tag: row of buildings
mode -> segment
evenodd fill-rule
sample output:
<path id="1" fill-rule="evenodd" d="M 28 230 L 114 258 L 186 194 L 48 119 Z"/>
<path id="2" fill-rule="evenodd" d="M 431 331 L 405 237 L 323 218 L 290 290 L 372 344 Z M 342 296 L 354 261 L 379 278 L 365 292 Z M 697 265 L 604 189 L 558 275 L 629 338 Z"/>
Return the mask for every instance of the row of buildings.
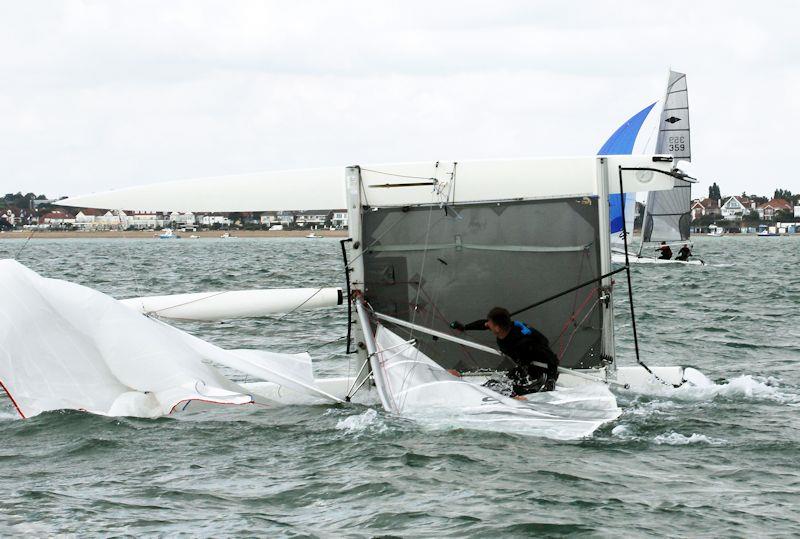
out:
<path id="1" fill-rule="evenodd" d="M 757 212 L 759 221 L 774 221 L 782 211 L 784 217 L 800 217 L 800 206 L 794 206 L 784 199 L 775 198 L 760 204 L 746 196 L 731 196 L 724 199 L 715 199 L 709 198 L 693 200 L 691 207 L 692 220 L 696 221 L 705 216 L 715 216 L 722 220 L 733 221 L 740 221 L 749 217 L 753 212 Z"/>
<path id="2" fill-rule="evenodd" d="M 347 211 L 343 209 L 329 210 L 248 212 L 242 213 L 212 214 L 187 212 L 163 212 L 121 211 L 82 209 L 74 213 L 64 209 L 52 210 L 40 215 L 28 215 L 10 209 L 0 215 L 0 219 L 12 227 L 21 226 L 41 228 L 91 230 L 134 229 L 142 230 L 169 227 L 192 229 L 203 228 L 254 227 L 281 229 L 303 228 L 308 229 L 328 228 L 343 229 L 348 227 Z"/>

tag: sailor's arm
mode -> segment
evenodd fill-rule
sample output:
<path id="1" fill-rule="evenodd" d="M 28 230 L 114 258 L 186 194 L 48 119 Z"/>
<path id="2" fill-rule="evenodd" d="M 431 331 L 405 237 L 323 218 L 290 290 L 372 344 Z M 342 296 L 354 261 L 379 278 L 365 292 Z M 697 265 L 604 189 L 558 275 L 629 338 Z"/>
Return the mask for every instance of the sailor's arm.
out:
<path id="1" fill-rule="evenodd" d="M 464 324 L 458 321 L 454 321 L 450 323 L 450 328 L 460 331 L 483 330 L 487 329 L 486 325 L 487 319 L 481 319 L 468 323 L 469 324 Z"/>

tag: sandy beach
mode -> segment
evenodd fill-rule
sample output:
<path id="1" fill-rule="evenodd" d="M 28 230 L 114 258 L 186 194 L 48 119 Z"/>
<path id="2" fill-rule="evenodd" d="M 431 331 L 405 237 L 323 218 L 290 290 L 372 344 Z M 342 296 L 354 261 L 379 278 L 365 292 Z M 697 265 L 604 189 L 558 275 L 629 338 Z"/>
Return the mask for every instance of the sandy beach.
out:
<path id="1" fill-rule="evenodd" d="M 139 231 L 36 231 L 17 231 L 7 231 L 0 233 L 0 240 L 7 239 L 27 239 L 30 235 L 34 239 L 144 239 L 156 238 L 160 232 L 151 230 Z M 279 231 L 257 230 L 238 230 L 229 232 L 232 237 L 245 238 L 278 238 L 303 237 L 309 234 L 309 230 Z M 204 238 L 219 238 L 225 231 L 217 230 L 215 231 L 176 232 L 183 239 L 189 239 L 190 234 Z M 315 231 L 316 234 L 325 237 L 346 237 L 349 233 L 345 230 L 325 231 Z"/>

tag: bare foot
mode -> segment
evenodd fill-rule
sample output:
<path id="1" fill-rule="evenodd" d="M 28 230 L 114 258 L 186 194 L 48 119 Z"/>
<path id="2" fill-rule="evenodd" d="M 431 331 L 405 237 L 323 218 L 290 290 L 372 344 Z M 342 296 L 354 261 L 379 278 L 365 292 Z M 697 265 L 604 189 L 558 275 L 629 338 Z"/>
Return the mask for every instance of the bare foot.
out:
<path id="1" fill-rule="evenodd" d="M 527 398 L 523 396 L 520 395 L 512 397 L 516 400 L 527 400 Z"/>

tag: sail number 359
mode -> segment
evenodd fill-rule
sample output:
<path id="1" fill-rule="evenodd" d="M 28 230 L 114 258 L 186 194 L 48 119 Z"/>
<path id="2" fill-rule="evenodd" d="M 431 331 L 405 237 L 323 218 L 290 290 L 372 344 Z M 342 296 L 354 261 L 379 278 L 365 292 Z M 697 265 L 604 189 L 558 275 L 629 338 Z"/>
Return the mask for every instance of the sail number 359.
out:
<path id="1" fill-rule="evenodd" d="M 668 145 L 668 151 L 686 151 L 686 145 L 685 136 L 682 135 L 678 136 L 669 136 L 667 141 Z"/>

